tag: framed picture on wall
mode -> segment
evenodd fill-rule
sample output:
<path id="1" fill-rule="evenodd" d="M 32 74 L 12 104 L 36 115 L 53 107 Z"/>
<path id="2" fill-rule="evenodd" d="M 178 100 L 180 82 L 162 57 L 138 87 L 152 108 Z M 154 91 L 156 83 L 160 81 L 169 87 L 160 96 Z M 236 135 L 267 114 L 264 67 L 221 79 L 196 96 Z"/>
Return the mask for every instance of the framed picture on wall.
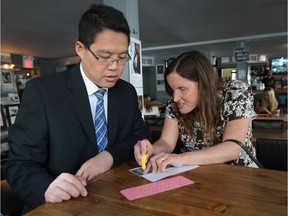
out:
<path id="1" fill-rule="evenodd" d="M 156 65 L 156 70 L 157 74 L 164 74 L 164 64 L 160 64 Z"/>
<path id="2" fill-rule="evenodd" d="M 165 89 L 164 74 L 165 67 L 164 64 L 157 64 L 155 69 L 156 75 L 156 81 L 157 87 L 157 91 L 164 91 Z"/>
<path id="3" fill-rule="evenodd" d="M 142 60 L 141 47 L 141 41 L 132 37 L 130 38 L 129 53 L 131 59 L 129 62 L 129 69 L 130 83 L 136 88 L 143 88 L 143 84 L 142 67 L 142 63 L 141 58 Z"/>
<path id="4" fill-rule="evenodd" d="M 6 91 L 17 90 L 15 89 L 16 85 L 15 87 L 13 80 L 14 82 L 14 78 L 13 75 L 12 70 L 7 70 L 3 69 L 1 72 L 1 85 L 2 85 L 1 89 L 2 91 Z"/>
<path id="5" fill-rule="evenodd" d="M 8 121 L 8 126 L 11 126 L 15 121 L 19 108 L 20 105 L 18 104 L 11 104 L 9 105 L 5 105 L 6 112 L 6 116 Z"/>

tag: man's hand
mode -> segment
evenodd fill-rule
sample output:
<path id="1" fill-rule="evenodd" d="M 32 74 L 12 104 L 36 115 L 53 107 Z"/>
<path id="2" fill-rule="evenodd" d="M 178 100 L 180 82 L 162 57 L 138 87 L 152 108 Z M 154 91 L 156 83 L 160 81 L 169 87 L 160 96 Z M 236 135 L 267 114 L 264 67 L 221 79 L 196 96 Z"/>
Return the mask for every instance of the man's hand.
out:
<path id="1" fill-rule="evenodd" d="M 85 187 L 87 185 L 86 180 L 81 177 L 75 176 L 71 174 L 67 173 L 63 173 L 57 177 L 49 186 L 45 193 L 45 201 L 54 203 L 55 202 L 61 202 L 65 200 L 69 200 L 72 196 L 73 197 L 75 198 L 80 196 L 81 195 L 86 197 L 88 193 Z"/>
<path id="2" fill-rule="evenodd" d="M 110 153 L 106 151 L 103 151 L 94 157 L 85 162 L 81 167 L 76 174 L 76 176 L 79 176 L 87 181 L 88 181 L 97 176 L 103 173 L 111 168 L 113 164 L 113 159 Z"/>

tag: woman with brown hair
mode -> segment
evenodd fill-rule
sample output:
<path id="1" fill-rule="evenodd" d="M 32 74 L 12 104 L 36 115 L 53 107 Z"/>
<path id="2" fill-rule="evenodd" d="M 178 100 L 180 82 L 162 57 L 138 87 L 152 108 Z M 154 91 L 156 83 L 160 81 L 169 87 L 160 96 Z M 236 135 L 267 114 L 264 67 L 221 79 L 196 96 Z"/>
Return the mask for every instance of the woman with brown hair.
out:
<path id="1" fill-rule="evenodd" d="M 141 155 L 148 154 L 149 159 L 145 173 L 152 167 L 152 172 L 163 172 L 169 164 L 175 167 L 186 165 L 200 165 L 218 163 L 225 163 L 257 167 L 246 152 L 238 145 L 236 145 L 234 141 L 241 141 L 251 154 L 255 156 L 255 150 L 252 145 L 252 121 L 256 116 L 253 104 L 253 96 L 252 91 L 246 83 L 238 80 L 223 82 L 218 81 L 214 73 L 212 65 L 207 57 L 198 51 L 194 51 L 184 53 L 171 62 L 164 74 L 166 91 L 171 97 L 166 108 L 165 120 L 161 136 L 153 145 L 147 140 L 138 141 L 134 148 L 135 159 L 141 165 Z M 183 142 L 183 145 L 180 154 L 172 154 L 179 136 Z"/>

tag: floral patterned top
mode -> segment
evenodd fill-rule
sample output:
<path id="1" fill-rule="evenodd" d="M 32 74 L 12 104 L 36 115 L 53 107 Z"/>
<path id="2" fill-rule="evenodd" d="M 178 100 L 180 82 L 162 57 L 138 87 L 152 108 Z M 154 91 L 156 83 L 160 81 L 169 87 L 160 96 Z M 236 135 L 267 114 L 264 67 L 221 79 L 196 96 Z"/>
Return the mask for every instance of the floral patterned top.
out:
<path id="1" fill-rule="evenodd" d="M 250 87 L 244 82 L 237 80 L 233 81 L 227 81 L 223 83 L 223 88 L 219 90 L 217 95 L 220 109 L 219 113 L 220 113 L 216 131 L 217 143 L 211 143 L 209 140 L 204 142 L 201 137 L 202 130 L 203 126 L 201 122 L 195 122 L 193 128 L 190 130 L 194 130 L 196 137 L 191 138 L 189 135 L 185 134 L 184 130 L 182 130 L 181 119 L 177 119 L 180 137 L 184 145 L 180 152 L 195 151 L 210 147 L 217 144 L 222 142 L 225 127 L 228 122 L 233 120 L 246 118 L 250 118 L 254 119 L 256 115 L 253 102 L 254 100 L 253 93 Z M 234 161 L 229 162 L 229 164 L 234 164 L 248 166 L 253 162 L 248 155 L 243 149 L 238 158 Z M 171 99 L 169 99 L 166 109 L 165 117 L 172 118 L 176 118 L 176 112 L 179 112 L 177 108 L 177 104 Z M 244 145 L 248 147 L 249 151 L 255 156 L 256 154 L 255 149 L 252 144 L 252 124 L 250 124 L 248 131 L 246 135 L 246 139 Z"/>

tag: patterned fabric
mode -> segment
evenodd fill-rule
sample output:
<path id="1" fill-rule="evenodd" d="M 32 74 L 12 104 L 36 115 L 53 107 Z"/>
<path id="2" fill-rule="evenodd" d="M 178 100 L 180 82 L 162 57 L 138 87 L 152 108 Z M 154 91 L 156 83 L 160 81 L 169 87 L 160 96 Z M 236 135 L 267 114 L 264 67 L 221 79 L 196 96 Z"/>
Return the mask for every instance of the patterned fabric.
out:
<path id="1" fill-rule="evenodd" d="M 203 125 L 203 122 L 195 122 L 194 127 L 190 129 L 195 132 L 196 136 L 192 138 L 188 135 L 183 132 L 183 125 L 181 125 L 182 120 L 177 118 L 180 135 L 181 140 L 183 141 L 184 145 L 181 151 L 184 152 L 191 151 L 195 151 L 207 148 L 222 142 L 225 127 L 228 122 L 237 119 L 252 118 L 252 119 L 256 118 L 256 114 L 254 110 L 253 100 L 254 100 L 252 91 L 249 86 L 245 83 L 236 79 L 235 81 L 228 81 L 223 83 L 223 88 L 219 90 L 217 96 L 220 109 L 218 122 L 216 131 L 217 141 L 218 142 L 212 143 L 210 141 L 204 142 L 201 137 Z M 228 162 L 231 164 L 243 165 L 248 166 L 253 163 L 248 154 L 243 150 L 235 161 Z M 252 133 L 252 124 L 250 124 L 246 137 L 244 145 L 246 145 L 251 153 L 255 156 L 256 154 L 255 149 L 252 144 L 253 140 Z M 165 117 L 171 118 L 175 118 L 177 110 L 177 104 L 170 99 L 166 108 Z"/>
<path id="2" fill-rule="evenodd" d="M 97 98 L 96 110 L 95 117 L 95 123 L 96 137 L 98 145 L 98 151 L 101 152 L 104 150 L 107 145 L 108 142 L 107 129 L 105 114 L 104 109 L 104 102 L 103 97 L 105 93 L 106 90 L 104 89 L 99 89 L 95 94 Z"/>

